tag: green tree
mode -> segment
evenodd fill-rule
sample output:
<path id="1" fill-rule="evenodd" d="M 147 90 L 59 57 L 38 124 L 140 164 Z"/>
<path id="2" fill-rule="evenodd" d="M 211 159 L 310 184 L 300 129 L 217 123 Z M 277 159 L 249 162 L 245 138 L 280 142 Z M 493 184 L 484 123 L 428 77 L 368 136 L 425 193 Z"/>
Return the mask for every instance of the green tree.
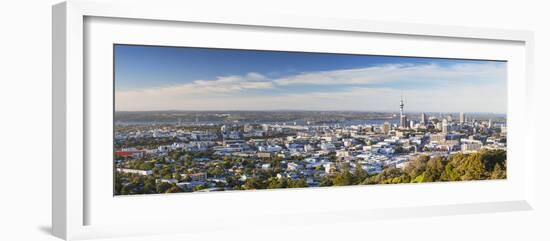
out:
<path id="1" fill-rule="evenodd" d="M 145 170 L 149 170 L 153 169 L 154 165 L 152 163 L 148 162 L 143 162 L 138 165 L 136 169 Z"/>
<path id="2" fill-rule="evenodd" d="M 150 184 L 151 183 L 147 183 L 145 185 L 144 184 L 143 193 L 148 194 L 154 193 L 156 188 L 155 186 Z"/>
<path id="3" fill-rule="evenodd" d="M 354 184 L 359 184 L 363 182 L 367 176 L 367 174 L 365 170 L 364 170 L 362 165 L 358 163 L 357 162 L 356 167 L 354 173 Z"/>
<path id="4" fill-rule="evenodd" d="M 343 186 L 352 185 L 354 180 L 354 178 L 352 174 L 350 173 L 348 169 L 345 169 L 337 175 L 336 176 L 333 181 L 333 185 L 336 186 Z"/>
<path id="5" fill-rule="evenodd" d="M 224 171 L 220 166 L 216 166 L 214 167 L 209 169 L 208 171 L 208 175 L 213 176 L 219 176 L 223 175 Z"/>
<path id="6" fill-rule="evenodd" d="M 506 179 L 506 171 L 502 168 L 501 168 L 500 164 L 497 163 L 494 167 L 493 172 L 492 170 L 490 178 L 493 179 Z"/>
<path id="7" fill-rule="evenodd" d="M 202 185 L 198 185 L 194 187 L 193 190 L 193 191 L 197 191 L 205 189 L 206 187 Z"/>
<path id="8" fill-rule="evenodd" d="M 186 162 L 191 162 L 193 157 L 191 155 L 187 154 L 186 153 L 183 157 L 183 160 Z"/>
<path id="9" fill-rule="evenodd" d="M 266 188 L 270 189 L 273 189 L 280 188 L 279 184 L 280 184 L 279 180 L 280 179 L 272 177 L 274 178 L 272 178 L 268 179 L 268 187 Z"/>
<path id="10" fill-rule="evenodd" d="M 504 150 L 482 150 L 481 152 L 480 150 L 481 160 L 483 163 L 487 176 L 490 176 L 492 172 L 497 164 L 500 165 L 501 170 L 505 165 L 506 159 L 506 151 Z"/>
<path id="11" fill-rule="evenodd" d="M 403 173 L 400 177 L 400 182 L 398 183 L 409 183 L 411 182 L 411 178 L 407 173 Z"/>
<path id="12" fill-rule="evenodd" d="M 434 182 L 441 181 L 441 176 L 444 171 L 445 171 L 445 167 L 444 165 L 441 157 L 436 157 L 429 159 L 429 160 L 426 165 L 426 169 L 423 175 L 423 181 L 426 182 Z"/>
<path id="13" fill-rule="evenodd" d="M 156 192 L 159 193 L 166 193 L 168 189 L 169 189 L 173 186 L 172 185 L 166 182 L 161 182 L 156 185 Z"/>
<path id="14" fill-rule="evenodd" d="M 132 194 L 132 192 L 133 186 L 131 185 L 124 185 L 121 189 L 121 194 L 123 195 L 127 195 Z"/>
<path id="15" fill-rule="evenodd" d="M 324 176 L 321 180 L 319 185 L 323 187 L 329 186 L 333 186 L 334 185 L 330 177 L 326 176 Z"/>
<path id="16" fill-rule="evenodd" d="M 256 178 L 248 178 L 245 182 L 244 187 L 246 190 L 257 189 L 261 189 L 262 186 L 260 181 Z"/>
<path id="17" fill-rule="evenodd" d="M 123 185 L 122 184 L 121 174 L 118 172 L 116 172 L 114 176 L 115 182 L 114 188 L 115 192 L 115 195 L 120 195 L 122 190 Z"/>
<path id="18" fill-rule="evenodd" d="M 307 183 L 304 179 L 301 179 L 297 180 L 290 180 L 289 185 L 290 188 L 300 188 L 307 187 Z"/>
<path id="19" fill-rule="evenodd" d="M 413 179 L 414 179 L 418 176 L 424 173 L 428 160 L 429 162 L 430 157 L 428 156 L 422 155 L 411 161 L 409 163 L 405 168 L 404 171 Z"/>
<path id="20" fill-rule="evenodd" d="M 390 184 L 400 179 L 393 180 L 396 178 L 400 177 L 404 174 L 402 170 L 398 168 L 392 167 L 384 169 L 381 173 L 380 173 L 370 178 L 366 182 L 366 184 Z"/>
<path id="21" fill-rule="evenodd" d="M 173 185 L 165 192 L 168 193 L 177 193 L 181 192 L 181 189 L 174 184 L 175 185 Z"/>
<path id="22" fill-rule="evenodd" d="M 233 165 L 231 158 L 230 158 L 227 156 L 225 156 L 223 162 L 222 166 L 226 169 L 228 169 L 232 167 Z"/>
<path id="23" fill-rule="evenodd" d="M 457 168 L 460 173 L 462 173 L 461 178 L 461 180 L 480 180 L 482 177 L 484 173 L 484 166 L 481 160 L 481 155 L 478 153 L 468 155 L 465 159 L 464 158 Z"/>
<path id="24" fill-rule="evenodd" d="M 461 176 L 459 172 L 457 170 L 454 163 L 449 162 L 445 167 L 445 169 L 443 173 L 442 174 L 442 180 L 447 181 L 459 181 Z"/>
<path id="25" fill-rule="evenodd" d="M 424 174 L 422 174 L 417 176 L 411 181 L 414 183 L 421 183 L 425 181 L 424 178 L 425 180 Z"/>
<path id="26" fill-rule="evenodd" d="M 169 155 L 171 159 L 176 161 L 180 160 L 180 159 L 182 156 L 182 152 L 178 151 L 171 151 Z"/>

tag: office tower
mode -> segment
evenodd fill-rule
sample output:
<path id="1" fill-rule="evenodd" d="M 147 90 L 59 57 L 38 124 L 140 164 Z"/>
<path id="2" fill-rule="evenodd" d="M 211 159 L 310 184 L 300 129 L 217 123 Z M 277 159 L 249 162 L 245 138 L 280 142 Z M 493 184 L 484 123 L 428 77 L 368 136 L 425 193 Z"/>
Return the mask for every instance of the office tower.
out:
<path id="1" fill-rule="evenodd" d="M 408 128 L 408 124 L 409 124 L 407 120 L 407 116 L 406 115 L 402 115 L 400 119 L 400 127 L 403 128 Z"/>
<path id="2" fill-rule="evenodd" d="M 448 133 L 448 123 L 447 119 L 443 119 L 442 122 L 441 126 L 442 132 L 442 133 L 446 133 L 444 134 Z"/>
<path id="3" fill-rule="evenodd" d="M 384 122 L 383 127 L 382 129 L 384 134 L 387 135 L 388 135 L 391 129 L 391 126 L 389 122 Z"/>
<path id="4" fill-rule="evenodd" d="M 424 113 L 421 114 L 420 123 L 426 126 L 428 123 L 428 119 L 426 114 Z"/>

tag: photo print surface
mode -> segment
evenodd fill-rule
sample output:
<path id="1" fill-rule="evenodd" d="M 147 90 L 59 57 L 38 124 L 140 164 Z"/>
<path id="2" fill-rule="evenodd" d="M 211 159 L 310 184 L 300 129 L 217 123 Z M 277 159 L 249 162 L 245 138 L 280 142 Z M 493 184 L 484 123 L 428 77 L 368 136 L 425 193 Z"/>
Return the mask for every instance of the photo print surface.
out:
<path id="1" fill-rule="evenodd" d="M 114 44 L 114 120 L 113 151 L 114 195 L 121 195 L 325 187 L 443 182 L 506 179 L 506 148 L 507 73 L 505 61 L 296 52 Z"/>

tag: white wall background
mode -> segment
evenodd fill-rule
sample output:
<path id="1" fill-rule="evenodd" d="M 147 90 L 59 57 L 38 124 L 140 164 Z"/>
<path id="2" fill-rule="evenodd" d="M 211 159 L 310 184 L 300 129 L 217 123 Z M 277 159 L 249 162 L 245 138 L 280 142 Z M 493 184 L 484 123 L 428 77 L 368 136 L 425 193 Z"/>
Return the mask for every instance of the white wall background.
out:
<path id="1" fill-rule="evenodd" d="M 271 12 L 290 15 L 361 19 L 499 28 L 535 30 L 535 71 L 537 95 L 536 109 L 541 111 L 532 117 L 538 120 L 537 146 L 539 162 L 536 211 L 529 212 L 455 216 L 313 226 L 306 225 L 292 229 L 267 228 L 260 230 L 249 230 L 245 227 L 230 231 L 231 237 L 214 233 L 158 237 L 125 238 L 116 240 L 179 240 L 192 238 L 256 240 L 280 240 L 301 238 L 305 240 L 365 240 L 369 239 L 410 240 L 548 240 L 550 236 L 548 232 L 550 209 L 549 181 L 545 176 L 550 167 L 545 151 L 550 131 L 546 120 L 550 120 L 547 95 L 550 90 L 550 73 L 547 67 L 550 63 L 550 13 L 546 1 L 533 1 L 471 0 L 449 1 L 433 0 L 363 1 L 291 1 L 281 0 L 249 1 L 234 0 L 230 1 L 199 1 L 188 6 L 208 8 L 215 14 L 258 12 Z M 57 240 L 49 234 L 51 214 L 51 64 L 51 5 L 59 2 L 50 0 L 21 0 L 17 1 L 2 1 L 0 9 L 0 197 L 0 240 Z"/>

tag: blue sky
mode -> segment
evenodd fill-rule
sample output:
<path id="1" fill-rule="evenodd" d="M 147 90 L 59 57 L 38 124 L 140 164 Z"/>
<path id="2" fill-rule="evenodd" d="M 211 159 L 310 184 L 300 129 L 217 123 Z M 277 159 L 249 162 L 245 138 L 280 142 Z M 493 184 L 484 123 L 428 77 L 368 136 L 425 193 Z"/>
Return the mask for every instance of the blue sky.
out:
<path id="1" fill-rule="evenodd" d="M 279 110 L 283 109 L 322 110 L 394 111 L 402 92 L 409 111 L 429 111 L 506 112 L 506 62 L 358 55 L 219 49 L 119 45 L 115 45 L 115 102 L 117 110 Z"/>

